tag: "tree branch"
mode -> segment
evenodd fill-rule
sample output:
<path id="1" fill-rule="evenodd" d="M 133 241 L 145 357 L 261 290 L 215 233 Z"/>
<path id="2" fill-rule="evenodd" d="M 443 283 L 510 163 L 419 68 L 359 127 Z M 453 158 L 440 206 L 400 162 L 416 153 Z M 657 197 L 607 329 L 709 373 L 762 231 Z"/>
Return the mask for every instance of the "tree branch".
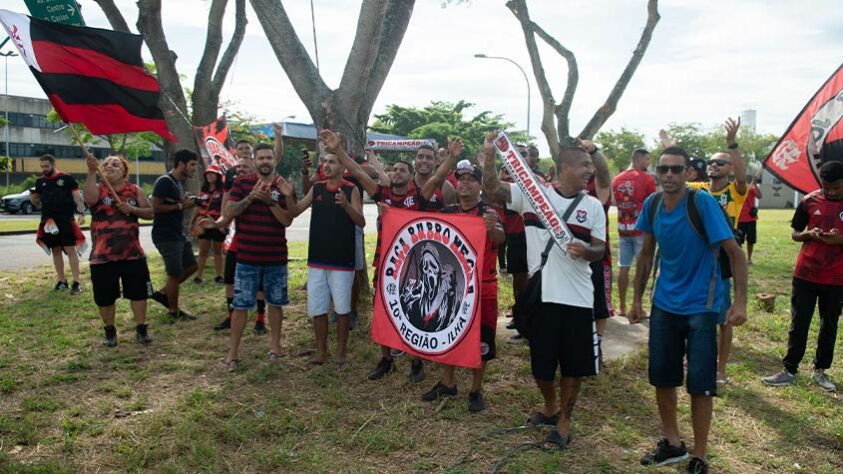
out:
<path id="1" fill-rule="evenodd" d="M 547 33 L 539 26 L 535 22 L 531 22 L 531 25 L 537 35 L 549 45 L 567 61 L 568 69 L 568 76 L 567 83 L 563 98 L 560 104 L 554 109 L 557 120 L 557 128 L 559 139 L 564 140 L 570 137 L 570 125 L 569 116 L 571 107 L 578 83 L 578 67 L 575 55 L 558 41 Z"/>
<path id="2" fill-rule="evenodd" d="M 660 18 L 658 11 L 658 0 L 648 0 L 648 18 L 640 39 L 638 44 L 629 62 L 610 93 L 605 103 L 596 112 L 579 135 L 581 139 L 591 139 L 602 126 L 615 111 L 619 101 L 642 59 L 646 51 L 652 36 L 652 34 Z"/>
<path id="3" fill-rule="evenodd" d="M 554 158 L 560 153 L 561 149 L 559 139 L 554 121 L 555 117 L 555 100 L 548 82 L 542 65 L 534 35 L 534 31 L 525 0 L 509 0 L 506 5 L 518 20 L 524 33 L 525 40 L 534 74 L 543 103 L 543 115 L 541 128 L 548 142 L 551 153 Z"/>
<path id="4" fill-rule="evenodd" d="M 220 93 L 228 73 L 239 51 L 245 36 L 246 26 L 248 22 L 246 14 L 245 0 L 236 0 L 235 10 L 235 28 L 230 41 L 217 66 L 212 83 L 211 95 L 214 97 L 216 102 L 218 102 Z"/>
<path id="5" fill-rule="evenodd" d="M 302 44 L 283 6 L 279 0 L 249 0 L 259 20 L 280 64 L 285 71 L 291 83 L 312 117 L 320 117 L 323 113 L 321 103 L 330 94 L 330 90 L 324 82 L 309 55 Z"/>
<path id="6" fill-rule="evenodd" d="M 94 0 L 99 6 L 106 16 L 113 29 L 119 31 L 131 33 L 128 25 L 125 19 L 113 0 Z"/>

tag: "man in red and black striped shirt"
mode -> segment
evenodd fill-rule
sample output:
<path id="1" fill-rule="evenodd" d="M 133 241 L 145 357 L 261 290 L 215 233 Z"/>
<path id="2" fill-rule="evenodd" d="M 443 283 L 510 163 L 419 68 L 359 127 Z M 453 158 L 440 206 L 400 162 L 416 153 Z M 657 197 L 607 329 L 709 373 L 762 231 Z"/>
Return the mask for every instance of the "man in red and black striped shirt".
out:
<path id="1" fill-rule="evenodd" d="M 258 144 L 254 150 L 256 174 L 237 178 L 230 192 L 223 214 L 235 218 L 238 246 L 229 353 L 224 363 L 229 371 L 235 370 L 239 364 L 239 344 L 246 322 L 247 311 L 254 308 L 260 283 L 263 282 L 271 332 L 271 348 L 269 354 L 270 361 L 275 362 L 281 353 L 280 342 L 282 313 L 282 306 L 288 304 L 287 291 L 287 243 L 285 235 L 285 227 L 290 225 L 292 219 L 287 211 L 287 202 L 283 190 L 291 185 L 274 172 L 277 161 L 272 145 Z"/>

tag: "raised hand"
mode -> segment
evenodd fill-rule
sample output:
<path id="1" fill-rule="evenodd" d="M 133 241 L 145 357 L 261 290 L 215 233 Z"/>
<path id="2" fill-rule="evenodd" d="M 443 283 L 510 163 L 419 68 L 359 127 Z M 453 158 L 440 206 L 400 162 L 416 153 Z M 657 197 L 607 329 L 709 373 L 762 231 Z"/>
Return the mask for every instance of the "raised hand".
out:
<path id="1" fill-rule="evenodd" d="M 724 125 L 726 132 L 726 139 L 728 145 L 732 145 L 736 143 L 736 136 L 740 127 L 741 121 L 739 116 L 736 121 L 730 117 L 726 121 Z"/>

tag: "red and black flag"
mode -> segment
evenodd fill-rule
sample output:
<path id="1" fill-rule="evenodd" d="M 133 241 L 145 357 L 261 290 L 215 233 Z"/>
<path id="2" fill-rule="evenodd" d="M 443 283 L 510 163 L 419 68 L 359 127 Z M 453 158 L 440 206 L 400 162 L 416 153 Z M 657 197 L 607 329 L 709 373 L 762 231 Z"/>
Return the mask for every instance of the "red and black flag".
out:
<path id="1" fill-rule="evenodd" d="M 73 26 L 49 22 L 0 9 L 0 20 L 22 57 L 45 92 L 62 121 L 81 123 L 96 135 L 145 131 L 151 131 L 170 141 L 178 140 L 167 128 L 161 109 L 158 105 L 160 90 L 157 80 L 145 71 L 141 55 L 142 36 L 102 29 Z"/>
<path id="2" fill-rule="evenodd" d="M 806 105 L 776 144 L 765 162 L 765 167 L 779 179 L 798 191 L 806 194 L 820 188 L 818 170 L 825 161 L 843 161 L 843 104 L 843 65 L 841 65 Z"/>

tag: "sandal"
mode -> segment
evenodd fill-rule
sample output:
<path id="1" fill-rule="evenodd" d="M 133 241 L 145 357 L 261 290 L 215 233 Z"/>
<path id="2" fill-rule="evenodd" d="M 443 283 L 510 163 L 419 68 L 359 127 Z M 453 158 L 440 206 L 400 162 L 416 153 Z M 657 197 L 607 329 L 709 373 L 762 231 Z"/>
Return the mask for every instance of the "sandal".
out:
<path id="1" fill-rule="evenodd" d="M 532 414 L 527 420 L 526 424 L 532 426 L 548 425 L 555 426 L 558 422 L 560 417 L 561 411 L 549 417 L 540 411 L 539 411 Z"/>

